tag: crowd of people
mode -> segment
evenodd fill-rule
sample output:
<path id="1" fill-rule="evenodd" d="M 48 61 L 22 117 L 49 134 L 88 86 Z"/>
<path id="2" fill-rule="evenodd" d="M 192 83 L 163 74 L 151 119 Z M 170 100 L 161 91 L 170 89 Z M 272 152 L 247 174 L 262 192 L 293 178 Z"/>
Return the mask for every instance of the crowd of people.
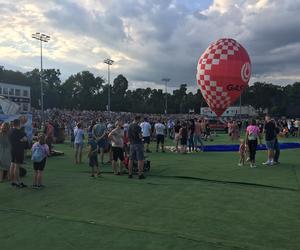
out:
<path id="1" fill-rule="evenodd" d="M 29 141 L 24 129 L 22 120 L 17 119 L 10 123 L 2 123 L 0 133 L 0 181 L 8 178 L 14 187 L 22 188 L 27 186 L 20 179 L 20 167 L 24 162 L 25 150 L 31 149 L 31 154 L 34 172 L 32 188 L 40 189 L 44 187 L 43 182 L 43 171 L 46 165 L 47 157 L 53 153 L 53 142 L 60 142 L 59 137 L 69 137 L 74 150 L 74 164 L 82 164 L 85 151 L 85 141 L 87 141 L 87 154 L 91 171 L 91 176 L 95 178 L 101 176 L 101 166 L 104 162 L 104 156 L 106 152 L 112 167 L 112 172 L 116 175 L 123 175 L 127 173 L 129 178 L 133 178 L 134 168 L 139 179 L 145 179 L 145 153 L 151 153 L 150 145 L 153 141 L 156 145 L 154 148 L 156 152 L 166 153 L 165 141 L 167 138 L 174 142 L 175 152 L 185 154 L 189 152 L 203 152 L 205 148 L 204 143 L 208 140 L 212 140 L 212 130 L 208 119 L 199 116 L 183 115 L 146 115 L 126 113 L 83 111 L 70 111 L 53 109 L 45 112 L 45 125 L 42 125 L 40 111 L 34 111 L 32 124 L 35 143 Z M 240 140 L 239 150 L 240 158 L 238 165 L 243 166 L 248 160 L 251 168 L 256 167 L 255 157 L 258 144 L 262 144 L 263 134 L 265 138 L 265 143 L 267 150 L 267 160 L 264 165 L 272 166 L 279 163 L 280 147 L 277 139 L 281 136 L 300 136 L 300 120 L 272 119 L 268 115 L 264 120 L 255 119 L 249 120 L 229 120 L 227 124 L 229 138 L 232 142 Z M 245 139 L 242 139 L 244 130 L 246 134 Z"/>

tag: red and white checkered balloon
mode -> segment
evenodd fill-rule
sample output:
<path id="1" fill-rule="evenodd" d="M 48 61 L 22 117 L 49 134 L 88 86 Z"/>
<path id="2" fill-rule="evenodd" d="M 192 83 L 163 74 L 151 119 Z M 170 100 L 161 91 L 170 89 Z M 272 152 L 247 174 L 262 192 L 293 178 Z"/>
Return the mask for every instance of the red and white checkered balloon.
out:
<path id="1" fill-rule="evenodd" d="M 247 52 L 243 46 L 233 39 L 227 38 L 223 38 L 211 44 L 202 55 L 198 61 L 197 72 L 197 83 L 200 87 L 202 94 L 208 105 L 218 116 L 221 116 L 227 108 L 237 100 L 247 86 L 251 75 L 251 62 Z"/>

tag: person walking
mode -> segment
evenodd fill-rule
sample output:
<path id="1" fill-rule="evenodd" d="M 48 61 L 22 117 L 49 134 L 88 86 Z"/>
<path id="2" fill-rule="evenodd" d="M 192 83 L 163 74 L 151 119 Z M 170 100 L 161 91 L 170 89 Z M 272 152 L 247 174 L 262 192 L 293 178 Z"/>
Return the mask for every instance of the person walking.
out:
<path id="1" fill-rule="evenodd" d="M 136 160 L 138 165 L 138 171 L 139 179 L 145 179 L 144 172 L 143 174 L 144 162 L 144 149 L 142 139 L 142 131 L 140 126 L 139 125 L 141 117 L 138 114 L 134 119 L 133 123 L 130 124 L 128 130 L 128 135 L 130 146 L 129 162 L 128 169 L 129 170 L 128 177 L 132 179 L 132 173 L 133 161 Z"/>

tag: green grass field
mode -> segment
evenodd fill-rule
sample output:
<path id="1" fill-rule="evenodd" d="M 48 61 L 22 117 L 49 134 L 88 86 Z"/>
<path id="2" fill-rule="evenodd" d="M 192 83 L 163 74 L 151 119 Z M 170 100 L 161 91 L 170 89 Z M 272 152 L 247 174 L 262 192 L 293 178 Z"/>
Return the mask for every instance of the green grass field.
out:
<path id="1" fill-rule="evenodd" d="M 300 249 L 300 150 L 286 150 L 281 153 L 281 165 L 271 168 L 260 165 L 266 159 L 266 152 L 257 152 L 258 169 L 251 169 L 247 166 L 237 167 L 238 157 L 237 152 L 221 153 L 195 153 L 184 155 L 172 153 L 154 153 L 148 154 L 151 161 L 151 171 L 146 180 L 129 179 L 125 176 L 113 176 L 109 165 L 105 165 L 102 169 L 104 173 L 102 178 L 92 179 L 89 175 L 87 163 L 77 166 L 73 164 L 73 152 L 69 145 L 56 145 L 56 148 L 64 151 L 66 156 L 49 158 L 45 171 L 45 190 L 19 189 L 12 188 L 6 183 L 0 183 L 0 215 L 1 220 L 0 249 L 129 249 L 206 249 Z M 27 185 L 32 183 L 32 166 L 28 164 L 29 175 L 23 180 Z M 224 136 L 218 136 L 213 143 L 227 143 L 228 139 Z"/>

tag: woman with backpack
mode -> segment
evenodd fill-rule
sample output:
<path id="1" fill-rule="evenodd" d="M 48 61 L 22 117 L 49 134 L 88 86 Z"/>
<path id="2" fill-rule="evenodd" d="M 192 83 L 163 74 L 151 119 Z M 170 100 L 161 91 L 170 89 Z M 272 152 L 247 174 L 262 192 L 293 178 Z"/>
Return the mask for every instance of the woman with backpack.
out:
<path id="1" fill-rule="evenodd" d="M 34 143 L 32 147 L 32 155 L 33 167 L 35 172 L 33 182 L 33 186 L 31 186 L 35 189 L 40 189 L 44 187 L 42 183 L 43 171 L 45 167 L 47 157 L 50 153 L 48 145 L 46 144 L 45 135 L 41 133 L 38 137 L 38 142 Z"/>

